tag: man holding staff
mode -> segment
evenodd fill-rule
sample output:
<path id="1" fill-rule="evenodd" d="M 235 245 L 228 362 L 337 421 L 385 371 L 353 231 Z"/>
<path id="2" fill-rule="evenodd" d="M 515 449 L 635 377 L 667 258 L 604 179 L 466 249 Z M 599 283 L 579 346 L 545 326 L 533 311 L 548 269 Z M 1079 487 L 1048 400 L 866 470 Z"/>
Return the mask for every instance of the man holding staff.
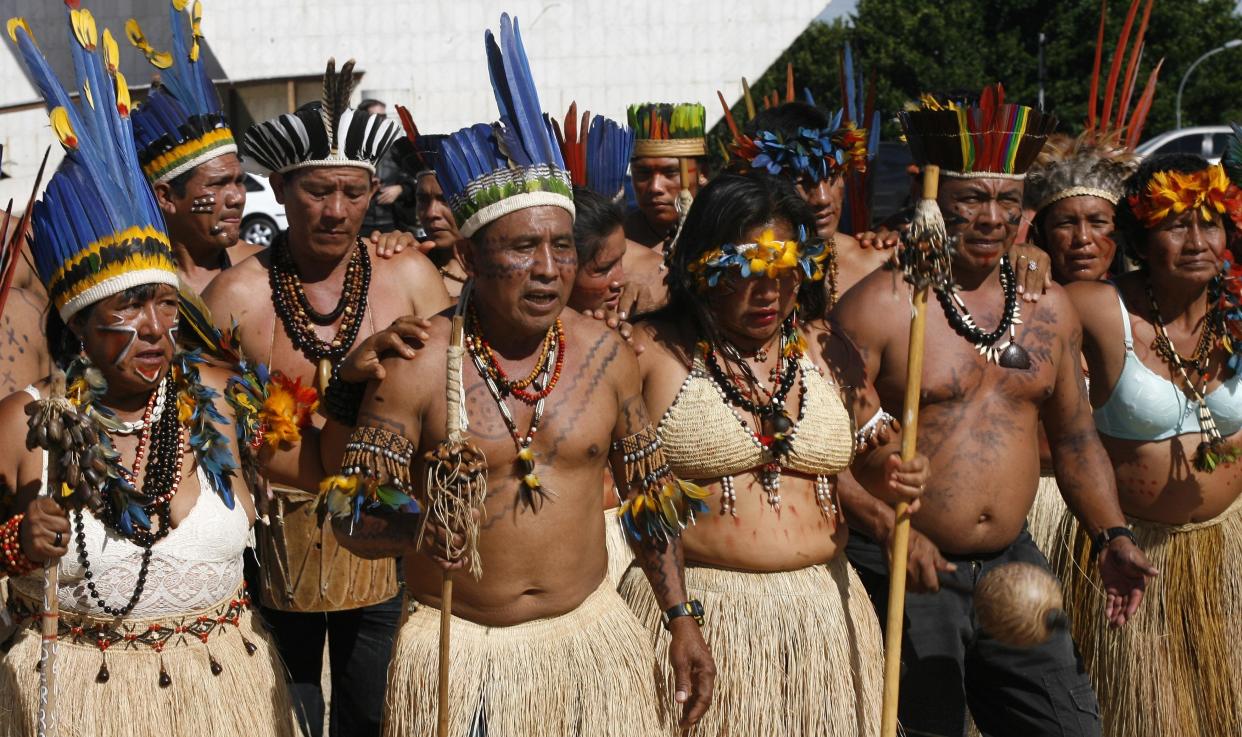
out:
<path id="1" fill-rule="evenodd" d="M 367 391 L 339 475 L 327 481 L 325 502 L 343 547 L 371 559 L 403 556 L 412 608 L 393 649 L 384 722 L 388 736 L 429 735 L 436 721 L 437 665 L 448 658 L 447 734 L 499 737 L 659 734 L 654 654 L 641 626 L 605 576 L 607 562 L 600 481 L 606 463 L 629 493 L 632 522 L 642 533 L 636 549 L 673 636 L 671 650 L 684 727 L 697 721 L 709 704 L 715 670 L 683 583 L 679 530 L 701 506 L 702 490 L 672 478 L 646 413 L 636 358 L 617 333 L 600 322 L 565 309 L 577 270 L 570 178 L 539 106 L 515 22 L 502 15 L 499 43 L 487 33 L 488 55 L 502 123 L 466 128 L 445 139 L 437 173 L 463 234 L 462 258 L 471 280 L 462 297 L 466 353 L 459 379 L 469 442 L 485 470 L 487 490 L 482 510 L 459 526 L 427 525 L 419 548 L 420 517 L 410 513 L 414 496 L 427 512 L 444 500 L 437 483 L 421 481 L 432 459 L 442 460 L 450 409 L 445 392 L 457 378 L 448 374 L 451 321 L 436 316 L 416 357 L 388 359 L 383 381 Z M 452 591 L 451 645 L 444 652 L 440 610 L 443 591 Z M 472 548 L 479 555 L 444 555 L 445 546 Z M 458 571 L 452 589 L 443 586 L 443 570 Z"/>
<path id="2" fill-rule="evenodd" d="M 1074 310 L 1058 285 L 1020 314 L 1014 273 L 1007 256 L 1021 218 L 1023 176 L 1056 121 L 1029 108 L 1004 103 L 1000 86 L 985 91 L 979 107 L 932 106 L 902 115 L 902 121 L 917 163 L 944 169 L 935 202 L 924 201 L 921 208 L 939 207 L 951 240 L 954 289 L 938 290 L 927 308 L 926 343 L 933 351 L 924 364 L 917 447 L 932 460 L 931 480 L 912 526 L 943 555 L 941 570 L 923 575 L 931 592 L 907 596 L 902 648 L 903 670 L 899 716 L 907 735 L 962 735 L 968 706 L 984 735 L 1099 734 L 1096 699 L 1067 632 L 1061 631 L 1041 646 L 1022 650 L 1003 645 L 979 630 L 972 612 L 972 591 L 982 576 L 1003 563 L 1019 561 L 1048 565 L 1023 528 L 1039 479 L 1037 428 L 1041 420 L 1046 428 L 1058 482 L 1068 505 L 1097 543 L 1097 559 L 1108 599 L 1106 617 L 1119 627 L 1138 610 L 1147 577 L 1157 574 L 1125 530 L 1109 462 L 1096 435 L 1080 368 L 1081 329 Z M 842 299 L 834 313 L 836 322 L 856 341 L 869 378 L 888 412 L 899 414 L 906 387 L 911 290 L 894 271 L 875 271 Z M 886 609 L 889 583 L 885 548 L 857 531 L 850 539 L 847 551 L 881 613 Z"/>

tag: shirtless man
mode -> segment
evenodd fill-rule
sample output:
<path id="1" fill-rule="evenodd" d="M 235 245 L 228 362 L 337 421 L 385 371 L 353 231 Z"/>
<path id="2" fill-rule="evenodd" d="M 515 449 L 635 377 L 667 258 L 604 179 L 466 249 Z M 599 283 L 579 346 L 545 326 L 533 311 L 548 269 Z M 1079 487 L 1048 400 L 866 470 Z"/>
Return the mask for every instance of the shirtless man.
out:
<path id="1" fill-rule="evenodd" d="M 470 437 L 488 458 L 488 491 L 479 543 L 484 578 L 455 577 L 453 643 L 464 642 L 454 661 L 473 659 L 485 632 L 496 662 L 513 656 L 512 681 L 498 684 L 492 703 L 469 702 L 463 709 L 467 719 L 542 725 L 523 734 L 562 734 L 560 720 L 579 699 L 592 720 L 582 734 L 644 733 L 632 722 L 654 706 L 650 677 L 653 659 L 637 622 L 605 579 L 606 561 L 600 477 L 610 461 L 616 478 L 626 478 L 624 466 L 611 444 L 650 426 L 641 397 L 637 360 L 618 335 L 600 322 L 564 309 L 577 271 L 570 216 L 559 208 L 541 205 L 503 216 L 470 240 L 462 255 L 474 282 L 470 335 L 485 339 L 507 375 L 525 376 L 538 364 L 550 328 L 559 320 L 564 332 L 564 365 L 532 445 L 539 482 L 549 495 L 527 504 L 515 444 L 500 407 L 479 372 L 468 361 L 462 372 Z M 429 723 L 434 713 L 436 628 L 442 575 L 429 550 L 415 550 L 417 518 L 399 514 L 363 515 L 361 523 L 336 522 L 343 545 L 364 556 L 404 556 L 406 585 L 420 606 L 403 628 L 394 656 L 387 717 L 390 735 L 414 734 L 415 725 Z M 389 359 L 386 378 L 363 403 L 359 425 L 383 428 L 412 442 L 416 459 L 445 439 L 445 357 L 450 321 L 434 317 L 427 344 L 413 360 Z M 702 715 L 710 696 L 711 662 L 694 618 L 681 616 L 671 622 L 678 687 L 690 724 Z M 664 609 L 685 603 L 678 541 L 662 549 L 644 546 L 640 557 Z M 551 682 L 529 678 L 550 665 L 547 639 L 596 643 L 596 659 L 573 659 L 553 665 Z M 458 694 L 493 693 L 485 672 L 465 668 Z M 532 425 L 534 407 L 502 398 L 520 434 Z M 511 713 L 529 691 L 550 708 L 535 714 Z M 519 624 L 546 630 L 546 637 L 516 637 Z M 552 652 L 572 652 L 566 642 L 550 642 Z M 585 678 L 584 667 L 604 672 L 601 679 Z M 598 688 L 611 678 L 622 679 L 612 691 Z"/>
<path id="2" fill-rule="evenodd" d="M 984 336 L 966 340 L 953 328 L 966 310 L 985 330 L 1013 317 L 1014 277 L 1006 256 L 1020 222 L 1023 173 L 1042 141 L 1019 147 L 1030 154 L 994 179 L 985 171 L 968 178 L 942 176 L 937 202 L 956 245 L 951 266 L 964 308 L 929 303 L 918 444 L 931 460 L 931 478 L 912 526 L 938 552 L 911 573 L 930 593 L 913 593 L 906 600 L 900 718 L 908 735 L 963 735 L 967 705 L 985 735 L 1099 734 L 1095 696 L 1066 630 L 1034 649 L 1010 649 L 979 631 L 971 606 L 972 592 L 982 575 L 1004 562 L 1021 561 L 1048 566 L 1023 526 L 1039 481 L 1038 428 L 1041 420 L 1047 432 L 1057 479 L 1068 506 L 1093 537 L 1124 524 L 1109 460 L 1096 433 L 1081 373 L 1082 328 L 1062 288 L 1053 285 L 1038 303 L 1024 308 L 1014 339 L 1030 360 L 989 362 L 976 345 L 1004 348 L 1009 332 L 990 342 Z M 875 271 L 841 299 L 833 318 L 857 343 L 868 379 L 874 383 L 886 411 L 899 416 L 905 391 L 911 291 L 897 271 Z M 1097 560 L 1108 598 L 1107 617 L 1119 626 L 1136 612 L 1147 578 L 1157 573 L 1129 538 L 1105 535 Z M 870 536 L 854 534 L 846 549 L 881 613 L 887 609 L 888 573 L 885 547 Z M 892 511 L 876 505 L 880 528 L 892 529 Z M 961 162 L 930 161 L 956 171 Z M 938 579 L 952 583 L 952 589 L 939 589 Z"/>
<path id="3" fill-rule="evenodd" d="M 320 390 L 340 360 L 355 344 L 405 314 L 434 315 L 449 305 L 449 298 L 433 265 L 414 249 L 373 269 L 377 246 L 358 239 L 363 217 L 378 185 L 373 166 L 397 134 L 396 123 L 346 109 L 336 125 L 341 148 L 301 148 L 282 138 L 293 130 L 319 128 L 312 140 L 331 141 L 317 105 L 252 127 L 245 138 L 246 153 L 274 173 L 270 178 L 277 200 L 285 206 L 290 228 L 270 248 L 218 276 L 203 296 L 221 328 L 238 322 L 243 352 Z M 339 549 L 329 528 L 319 526 L 312 495 L 275 489 L 270 527 L 260 531 L 261 601 L 291 675 L 294 695 L 313 736 L 322 725 L 324 702 L 319 686 L 325 636 L 332 660 L 332 734 L 378 735 L 391 640 L 399 617 L 400 599 L 393 561 L 364 561 Z M 349 148 L 369 123 L 376 128 L 360 148 Z"/>
<path id="4" fill-rule="evenodd" d="M 457 245 L 462 238 L 451 209 L 445 199 L 434 169 L 426 168 L 417 172 L 415 188 L 416 209 L 419 222 L 434 245 L 427 254 L 442 276 L 446 290 L 452 299 L 456 300 L 466 280 L 466 274 L 457 254 Z"/>

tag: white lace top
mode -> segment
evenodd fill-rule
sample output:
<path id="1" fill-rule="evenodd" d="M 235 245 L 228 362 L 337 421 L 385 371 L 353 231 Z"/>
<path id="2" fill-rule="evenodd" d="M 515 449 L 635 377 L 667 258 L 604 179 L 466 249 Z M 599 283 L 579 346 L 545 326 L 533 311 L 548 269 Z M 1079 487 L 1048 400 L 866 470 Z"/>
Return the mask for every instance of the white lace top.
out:
<path id="1" fill-rule="evenodd" d="M 197 501 L 185 519 L 165 537 L 154 545 L 143 593 L 128 618 L 145 618 L 182 614 L 207 609 L 232 595 L 242 582 L 242 554 L 249 538 L 249 522 L 244 506 L 237 500 L 232 510 L 228 509 L 199 467 L 197 474 L 200 490 Z M 143 549 L 108 529 L 88 511 L 83 511 L 87 555 L 96 589 L 110 607 L 120 607 L 127 603 L 137 583 Z M 88 590 L 78 556 L 75 531 L 69 543 L 69 553 L 61 560 L 59 572 L 59 603 L 62 610 L 106 616 Z M 12 580 L 13 585 L 30 598 L 41 600 L 42 574 Z M 47 457 L 44 453 L 43 481 L 46 486 Z M 26 389 L 36 400 L 40 396 L 33 386 Z M 74 525 L 76 515 L 71 512 L 70 521 Z"/>

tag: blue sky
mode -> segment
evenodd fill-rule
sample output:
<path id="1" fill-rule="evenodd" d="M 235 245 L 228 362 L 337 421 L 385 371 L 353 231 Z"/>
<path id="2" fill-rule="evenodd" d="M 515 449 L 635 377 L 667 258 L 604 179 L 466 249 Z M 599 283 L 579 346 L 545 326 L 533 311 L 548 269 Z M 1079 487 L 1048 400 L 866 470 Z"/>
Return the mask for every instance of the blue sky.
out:
<path id="1" fill-rule="evenodd" d="M 857 4 L 857 0 L 831 0 L 827 7 L 820 14 L 819 19 L 827 21 L 840 16 L 847 15 L 853 11 Z"/>

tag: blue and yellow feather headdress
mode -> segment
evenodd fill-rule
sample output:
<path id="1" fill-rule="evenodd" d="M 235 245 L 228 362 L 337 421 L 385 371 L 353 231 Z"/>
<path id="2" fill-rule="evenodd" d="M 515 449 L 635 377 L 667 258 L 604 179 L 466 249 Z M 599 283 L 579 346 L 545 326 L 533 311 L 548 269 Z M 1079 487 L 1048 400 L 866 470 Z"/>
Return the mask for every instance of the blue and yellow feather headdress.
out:
<path id="1" fill-rule="evenodd" d="M 43 56 L 25 19 L 9 19 L 7 31 L 50 111 L 51 124 L 67 154 L 33 209 L 33 252 L 37 270 L 60 316 L 65 320 L 95 302 L 142 284 L 178 284 L 176 268 L 161 214 L 139 163 L 131 128 L 129 89 L 118 67 L 118 45 L 108 28 L 98 35 L 93 15 L 75 0 L 67 0 L 68 29 L 78 85 L 78 103 L 74 102 Z"/>
<path id="2" fill-rule="evenodd" d="M 168 181 L 213 158 L 237 151 L 237 146 L 224 114 L 216 91 L 201 59 L 202 2 L 195 0 L 191 10 L 188 39 L 185 24 L 186 0 L 171 0 L 169 12 L 173 43 L 171 52 L 157 51 L 152 47 L 135 18 L 128 20 L 125 27 L 129 42 L 143 53 L 151 64 L 160 71 L 159 81 L 153 84 L 146 100 L 135 108 L 132 118 L 134 134 L 143 171 L 152 183 Z"/>
<path id="3" fill-rule="evenodd" d="M 542 111 L 521 37 L 517 20 L 501 14 L 499 44 L 490 30 L 485 32 L 485 45 L 492 85 L 500 112 L 500 121 L 492 125 L 480 124 L 454 132 L 442 141 L 437 176 L 463 236 L 470 237 L 492 222 L 512 212 L 535 206 L 559 206 L 574 215 L 571 181 L 549 118 Z"/>

